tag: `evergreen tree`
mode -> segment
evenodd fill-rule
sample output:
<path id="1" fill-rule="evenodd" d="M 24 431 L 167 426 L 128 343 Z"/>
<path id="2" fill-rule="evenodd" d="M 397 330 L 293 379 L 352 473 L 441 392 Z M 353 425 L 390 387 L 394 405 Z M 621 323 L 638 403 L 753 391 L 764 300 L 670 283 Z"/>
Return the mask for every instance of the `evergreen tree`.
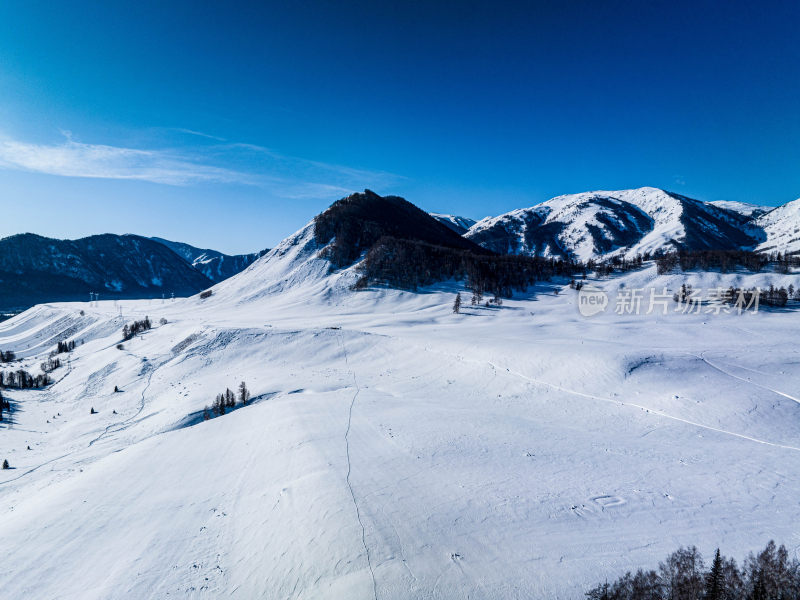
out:
<path id="1" fill-rule="evenodd" d="M 10 466 L 6 458 L 3 462 L 2 469 L 6 470 L 11 468 L 10 467 Z"/>
<path id="2" fill-rule="evenodd" d="M 608 582 L 603 583 L 605 584 L 600 585 L 586 593 L 586 597 L 590 600 L 610 600 L 611 598 L 609 591 L 609 586 Z"/>
<path id="3" fill-rule="evenodd" d="M 247 388 L 246 384 L 243 380 L 239 386 L 239 400 L 243 406 L 247 405 L 251 397 L 250 391 Z"/>
<path id="4" fill-rule="evenodd" d="M 459 314 L 461 306 L 462 300 L 460 294 L 461 293 L 458 293 L 454 301 L 453 308 L 453 313 L 458 314 Z"/>
<path id="5" fill-rule="evenodd" d="M 707 576 L 706 583 L 705 600 L 724 600 L 723 573 L 723 563 L 719 548 L 716 551 L 712 566 Z"/>

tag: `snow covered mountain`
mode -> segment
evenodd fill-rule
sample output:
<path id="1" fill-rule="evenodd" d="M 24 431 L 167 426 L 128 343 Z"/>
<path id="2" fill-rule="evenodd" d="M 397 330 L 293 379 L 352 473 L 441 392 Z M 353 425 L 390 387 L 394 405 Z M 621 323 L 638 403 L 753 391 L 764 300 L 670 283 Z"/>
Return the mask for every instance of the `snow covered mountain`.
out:
<path id="1" fill-rule="evenodd" d="M 301 287 L 309 293 L 327 297 L 351 288 L 361 277 L 358 267 L 369 252 L 388 239 L 424 244 L 456 250 L 465 250 L 483 255 L 491 253 L 466 239 L 405 199 L 393 196 L 381 196 L 369 190 L 351 195 L 336 202 L 301 229 L 284 240 L 257 260 L 244 271 L 214 287 L 215 301 L 224 301 L 239 304 Z M 412 270 L 418 266 L 404 260 L 404 267 Z"/>
<path id="2" fill-rule="evenodd" d="M 217 283 L 242 271 L 258 258 L 264 255 L 268 250 L 255 253 L 238 255 L 228 255 L 212 249 L 201 249 L 185 243 L 172 241 L 157 237 L 152 237 L 151 239 L 166 246 L 183 258 L 191 265 L 213 282 Z"/>
<path id="3" fill-rule="evenodd" d="M 800 252 L 800 198 L 769 211 L 756 219 L 755 224 L 765 232 L 766 240 L 758 246 L 758 250 L 766 252 Z"/>
<path id="4" fill-rule="evenodd" d="M 0 239 L 0 310 L 24 309 L 41 302 L 87 300 L 90 292 L 98 292 L 102 298 L 143 298 L 174 294 L 180 296 L 193 294 L 211 285 L 211 281 L 164 245 L 143 237 L 128 235 L 124 236 L 105 234 L 74 240 L 58 240 L 27 233 Z"/>
<path id="5" fill-rule="evenodd" d="M 767 238 L 743 213 L 658 189 L 646 187 L 631 190 L 590 192 L 560 196 L 530 208 L 516 210 L 502 215 L 481 220 L 466 232 L 465 237 L 488 249 L 502 253 L 571 258 L 583 261 L 649 253 L 678 248 L 700 249 L 753 248 Z"/>
<path id="6" fill-rule="evenodd" d="M 608 310 L 589 319 L 580 315 L 580 295 L 563 280 L 546 281 L 497 305 L 466 305 L 455 315 L 453 296 L 469 292 L 453 278 L 416 293 L 376 285 L 354 294 L 361 264 L 388 239 L 403 241 L 400 267 L 416 268 L 414 250 L 427 248 L 509 262 L 470 242 L 405 200 L 364 191 L 339 201 L 241 272 L 203 294 L 168 302 L 145 300 L 40 305 L 0 324 L 0 349 L 17 354 L 13 369 L 36 371 L 63 340 L 80 341 L 52 373 L 54 384 L 42 389 L 2 389 L 12 408 L 0 425 L 0 459 L 11 463 L 0 474 L 0 547 L 5 548 L 3 598 L 271 598 L 340 600 L 577 598 L 608 573 L 649 566 L 679 546 L 696 545 L 707 555 L 720 545 L 739 556 L 769 540 L 792 541 L 800 514 L 800 483 L 788 474 L 800 470 L 800 373 L 789 311 L 766 310 L 745 316 L 671 311 L 634 315 Z M 640 245 L 699 230 L 680 221 L 687 212 L 720 229 L 726 212 L 702 211 L 686 198 L 651 193 L 563 203 L 563 215 L 579 206 L 588 226 L 615 223 L 616 240 L 634 230 Z M 588 277 L 589 287 L 613 299 L 621 287 L 675 291 L 687 282 L 696 288 L 800 285 L 798 273 L 666 273 L 650 265 L 612 279 Z M 151 240 L 125 236 L 91 244 L 88 256 L 120 255 L 114 244 L 132 245 L 140 258 L 163 252 L 191 276 L 203 278 L 171 250 Z M 19 265 L 30 254 L 67 272 L 78 262 L 80 239 L 53 256 L 33 246 L 55 244 L 40 237 L 16 258 Z M 253 396 L 248 404 L 238 401 L 227 414 L 203 415 L 216 395 L 245 381 Z M 123 325 L 147 317 L 154 327 L 123 341 Z"/>
<path id="7" fill-rule="evenodd" d="M 462 235 L 468 231 L 476 222 L 476 221 L 470 218 L 446 214 L 428 213 L 434 218 L 450 228 L 458 234 Z"/>
<path id="8" fill-rule="evenodd" d="M 758 205 L 735 201 L 718 200 L 707 202 L 711 204 L 727 210 L 738 212 L 747 217 L 753 219 L 757 218 L 773 209 L 774 207 Z"/>
<path id="9" fill-rule="evenodd" d="M 350 264 L 362 253 L 368 250 L 383 237 L 422 242 L 448 248 L 484 252 L 481 248 L 456 233 L 453 229 L 406 200 L 396 196 L 380 196 L 369 190 L 354 194 L 336 202 L 315 218 L 315 235 L 319 243 L 332 243 L 327 253 L 336 266 Z"/>

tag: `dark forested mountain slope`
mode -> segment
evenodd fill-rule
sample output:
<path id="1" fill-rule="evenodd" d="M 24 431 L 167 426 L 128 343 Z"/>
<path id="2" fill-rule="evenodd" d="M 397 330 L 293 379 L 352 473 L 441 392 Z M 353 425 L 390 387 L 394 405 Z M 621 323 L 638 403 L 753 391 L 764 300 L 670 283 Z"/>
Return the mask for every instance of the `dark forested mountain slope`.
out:
<path id="1" fill-rule="evenodd" d="M 315 238 L 320 245 L 325 245 L 324 254 L 336 268 L 350 265 L 383 238 L 427 243 L 436 246 L 469 251 L 480 254 L 491 253 L 466 239 L 419 208 L 402 198 L 394 196 L 380 196 L 369 190 L 353 194 L 336 202 L 315 218 Z"/>
<path id="2" fill-rule="evenodd" d="M 168 247 L 213 282 L 217 283 L 230 277 L 242 271 L 258 258 L 265 254 L 267 250 L 255 253 L 236 255 L 228 255 L 212 249 L 202 249 L 185 243 L 172 241 L 157 237 L 151 239 Z"/>
<path id="3" fill-rule="evenodd" d="M 174 294 L 178 296 L 191 295 L 211 285 L 211 281 L 166 246 L 144 237 L 129 235 L 124 236 L 109 234 L 97 235 L 75 240 L 58 240 L 27 233 L 0 239 L 0 311 L 23 309 L 42 302 L 88 300 L 90 292 L 100 293 L 100 298 L 143 298 Z"/>

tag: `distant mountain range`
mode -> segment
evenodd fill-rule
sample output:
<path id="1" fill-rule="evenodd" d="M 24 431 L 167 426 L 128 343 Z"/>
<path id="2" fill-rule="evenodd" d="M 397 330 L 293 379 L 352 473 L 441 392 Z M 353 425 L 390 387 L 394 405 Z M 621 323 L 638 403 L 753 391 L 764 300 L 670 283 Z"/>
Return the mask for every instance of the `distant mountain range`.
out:
<path id="1" fill-rule="evenodd" d="M 374 285 L 412 289 L 448 279 L 465 277 L 488 289 L 517 289 L 527 281 L 552 274 L 548 261 L 500 260 L 506 255 L 576 259 L 581 261 L 610 259 L 620 256 L 654 255 L 675 250 L 738 250 L 793 251 L 800 241 L 800 200 L 766 212 L 758 207 L 706 203 L 653 187 L 610 192 L 594 192 L 558 197 L 540 205 L 481 220 L 458 235 L 469 220 L 452 215 L 428 214 L 402 198 L 390 196 L 383 197 L 368 190 L 340 199 L 296 233 L 286 238 L 244 273 L 231 278 L 214 290 L 218 301 L 244 302 L 252 298 L 310 287 L 320 294 Z"/>
<path id="2" fill-rule="evenodd" d="M 192 295 L 244 269 L 260 255 L 228 256 L 215 251 L 196 249 L 189 245 L 131 235 L 102 234 L 75 240 L 58 240 L 27 233 L 0 239 L 0 312 L 11 312 L 24 309 L 38 303 L 61 301 L 88 301 L 90 291 L 99 295 L 100 299 L 119 298 L 154 298 Z"/>
<path id="3" fill-rule="evenodd" d="M 800 200 L 775 208 L 726 201 L 704 202 L 655 188 L 645 187 L 631 190 L 590 192 L 560 196 L 529 208 L 518 209 L 499 216 L 482 219 L 463 232 L 464 237 L 496 253 L 566 258 L 584 261 L 609 259 L 618 256 L 630 257 L 678 249 L 745 249 L 768 252 L 800 252 Z M 446 216 L 452 222 L 469 222 L 459 217 Z"/>
<path id="4" fill-rule="evenodd" d="M 337 201 L 305 228 L 279 245 L 274 251 L 232 256 L 161 238 L 105 234 L 74 240 L 55 240 L 32 234 L 16 235 L 0 240 L 0 313 L 23 309 L 42 302 L 88 300 L 90 292 L 100 293 L 100 298 L 151 298 L 192 295 L 241 272 L 254 263 L 273 263 L 303 246 L 317 258 L 306 264 L 309 255 L 304 251 L 296 264 L 252 271 L 256 279 L 259 272 L 280 272 L 285 282 L 298 280 L 312 272 L 321 275 L 328 268 L 347 268 L 364 259 L 377 256 L 373 249 L 382 244 L 380 261 L 394 260 L 394 273 L 407 255 L 407 270 L 421 269 L 420 253 L 433 256 L 436 247 L 478 255 L 505 254 L 601 261 L 680 249 L 744 249 L 767 252 L 800 252 L 800 199 L 776 208 L 732 202 L 704 202 L 655 188 L 645 187 L 631 190 L 590 192 L 556 197 L 543 203 L 476 221 L 464 217 L 426 213 L 400 197 L 378 195 L 368 190 Z M 387 246 L 385 240 L 404 240 L 418 245 Z"/>
<path id="5" fill-rule="evenodd" d="M 445 214 L 429 213 L 431 217 L 448 227 L 460 235 L 462 235 L 467 232 L 470 228 L 476 224 L 475 220 L 465 217 Z"/>
<path id="6" fill-rule="evenodd" d="M 180 242 L 176 242 L 153 236 L 151 239 L 166 246 L 180 256 L 214 283 L 224 280 L 242 271 L 258 258 L 263 255 L 269 250 L 265 250 L 255 253 L 236 255 L 228 255 L 212 249 L 202 249 Z"/>
<path id="7" fill-rule="evenodd" d="M 761 215 L 754 221 L 755 225 L 762 229 L 766 235 L 766 240 L 759 245 L 757 250 L 767 252 L 800 252 L 800 199 L 798 199 L 773 209 Z"/>

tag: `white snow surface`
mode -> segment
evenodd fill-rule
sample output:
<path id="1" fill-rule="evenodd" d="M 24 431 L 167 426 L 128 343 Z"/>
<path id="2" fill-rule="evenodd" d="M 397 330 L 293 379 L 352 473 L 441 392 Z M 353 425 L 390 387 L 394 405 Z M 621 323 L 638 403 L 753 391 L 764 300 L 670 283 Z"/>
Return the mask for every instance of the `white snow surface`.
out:
<path id="1" fill-rule="evenodd" d="M 638 255 L 674 248 L 673 242 L 684 242 L 687 236 L 686 227 L 682 219 L 686 205 L 691 205 L 698 215 L 707 214 L 727 221 L 724 207 L 670 194 L 658 188 L 644 187 L 634 189 L 615 191 L 595 191 L 559 196 L 530 208 L 518 209 L 499 216 L 481 219 L 464 236 L 481 244 L 480 234 L 499 226 L 513 233 L 514 243 L 497 251 L 508 253 L 533 254 L 548 257 L 568 254 L 581 261 L 608 259 L 618 255 L 632 258 Z M 526 239 L 548 225 L 563 226 L 551 244 L 533 248 Z M 696 215 L 688 218 L 711 234 L 718 233 L 713 223 Z M 610 248 L 598 248 L 589 228 L 594 228 L 612 244 Z M 609 222 L 627 239 L 631 239 L 630 243 L 614 243 L 614 235 L 609 229 Z M 647 224 L 641 226 L 642 218 Z"/>
<path id="2" fill-rule="evenodd" d="M 757 249 L 763 251 L 800 252 L 800 198 L 774 209 L 758 218 L 755 223 L 764 229 L 767 239 Z"/>
<path id="3" fill-rule="evenodd" d="M 797 313 L 771 309 L 749 314 L 615 314 L 613 295 L 621 286 L 677 289 L 686 279 L 696 287 L 799 284 L 797 275 L 714 273 L 656 275 L 654 267 L 592 283 L 612 294 L 610 311 L 589 319 L 579 316 L 576 293 L 561 282 L 542 284 L 494 308 L 466 306 L 459 315 L 451 312 L 457 281 L 413 293 L 382 289 L 350 292 L 354 272 L 329 273 L 307 226 L 235 277 L 216 286 L 208 299 L 38 306 L 0 325 L 0 348 L 15 351 L 33 371 L 59 339 L 82 340 L 46 390 L 7 392 L 16 410 L 0 427 L 0 453 L 14 468 L 0 471 L 0 545 L 3 549 L 3 599 L 208 598 L 452 599 L 579 598 L 588 587 L 638 567 L 651 567 L 680 545 L 696 544 L 707 556 L 717 547 L 737 558 L 773 539 L 798 554 L 800 511 L 800 355 Z M 204 422 L 199 413 L 218 393 L 245 380 L 254 401 L 225 415 Z M 155 328 L 117 348 L 123 323 L 149 315 Z"/>
<path id="4" fill-rule="evenodd" d="M 466 217 L 448 214 L 432 213 L 428 213 L 434 218 L 459 233 L 463 233 L 470 229 L 476 222 L 476 220 Z"/>
<path id="5" fill-rule="evenodd" d="M 737 212 L 745 216 L 755 218 L 773 209 L 775 207 L 763 205 L 757 205 L 743 202 L 726 200 L 709 201 L 708 203 L 728 210 Z"/>

